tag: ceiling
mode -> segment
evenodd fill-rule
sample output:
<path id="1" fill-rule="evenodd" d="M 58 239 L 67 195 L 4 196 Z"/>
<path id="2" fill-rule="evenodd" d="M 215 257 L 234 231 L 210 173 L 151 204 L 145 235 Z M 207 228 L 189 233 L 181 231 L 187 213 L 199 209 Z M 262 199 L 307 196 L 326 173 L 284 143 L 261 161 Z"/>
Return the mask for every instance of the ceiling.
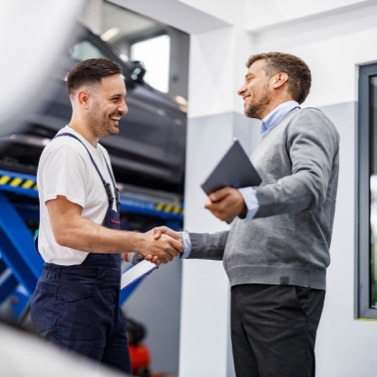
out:
<path id="1" fill-rule="evenodd" d="M 305 0 L 305 7 L 301 0 L 204 0 L 143 0 L 106 0 L 105 5 L 105 26 L 116 25 L 121 29 L 121 33 L 127 34 L 141 31 L 159 23 L 165 24 L 190 34 L 194 34 L 209 31 L 221 27 L 235 25 L 254 34 L 262 33 L 266 30 L 278 28 L 282 25 L 298 23 L 309 21 L 316 21 L 319 28 L 323 19 L 336 15 L 346 14 L 351 15 L 355 12 L 362 10 L 368 12 L 368 8 L 373 10 L 377 0 Z M 135 13 L 127 15 L 127 11 L 121 12 L 121 8 L 130 10 Z"/>
<path id="2" fill-rule="evenodd" d="M 159 27 L 163 27 L 163 25 L 157 21 L 141 15 L 129 10 L 107 2 L 104 2 L 103 13 L 103 33 L 112 29 L 115 27 L 120 31 L 107 41 L 114 43 L 118 40 L 128 36 L 140 35 L 150 30 L 153 30 Z"/>

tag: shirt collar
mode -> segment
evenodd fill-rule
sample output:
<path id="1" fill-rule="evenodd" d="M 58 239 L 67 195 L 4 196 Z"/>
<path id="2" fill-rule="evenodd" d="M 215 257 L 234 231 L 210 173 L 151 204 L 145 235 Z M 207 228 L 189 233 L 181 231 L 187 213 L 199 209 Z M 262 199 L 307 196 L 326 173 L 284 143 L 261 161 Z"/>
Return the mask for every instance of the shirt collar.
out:
<path id="1" fill-rule="evenodd" d="M 293 101 L 288 101 L 283 103 L 278 106 L 263 119 L 262 122 L 260 131 L 262 136 L 264 136 L 284 118 L 286 114 L 287 114 L 294 109 L 299 108 L 300 108 L 299 103 L 295 101 L 291 100 Z"/>

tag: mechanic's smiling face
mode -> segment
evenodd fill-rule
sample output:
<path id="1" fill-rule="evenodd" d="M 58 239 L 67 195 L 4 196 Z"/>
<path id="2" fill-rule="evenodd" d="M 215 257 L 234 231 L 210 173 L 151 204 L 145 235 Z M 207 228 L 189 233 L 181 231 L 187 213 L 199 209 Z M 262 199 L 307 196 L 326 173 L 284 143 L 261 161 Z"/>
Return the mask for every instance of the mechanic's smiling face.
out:
<path id="1" fill-rule="evenodd" d="M 123 76 L 119 74 L 115 74 L 101 78 L 101 84 L 95 86 L 94 90 L 91 90 L 91 95 L 92 99 L 90 108 L 88 112 L 88 124 L 94 136 L 98 138 L 109 135 L 117 135 L 119 132 L 119 121 L 122 116 L 128 112 L 128 108 L 125 101 L 126 93 L 126 89 Z"/>

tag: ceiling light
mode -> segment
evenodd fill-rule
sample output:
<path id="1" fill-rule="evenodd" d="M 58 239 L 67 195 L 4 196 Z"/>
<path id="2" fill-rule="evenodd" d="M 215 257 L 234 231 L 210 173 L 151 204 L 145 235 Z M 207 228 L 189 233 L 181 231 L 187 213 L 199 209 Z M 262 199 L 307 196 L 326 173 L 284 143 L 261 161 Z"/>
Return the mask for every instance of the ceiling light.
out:
<path id="1" fill-rule="evenodd" d="M 101 34 L 101 39 L 105 41 L 108 41 L 120 32 L 120 29 L 117 27 L 113 27 Z"/>

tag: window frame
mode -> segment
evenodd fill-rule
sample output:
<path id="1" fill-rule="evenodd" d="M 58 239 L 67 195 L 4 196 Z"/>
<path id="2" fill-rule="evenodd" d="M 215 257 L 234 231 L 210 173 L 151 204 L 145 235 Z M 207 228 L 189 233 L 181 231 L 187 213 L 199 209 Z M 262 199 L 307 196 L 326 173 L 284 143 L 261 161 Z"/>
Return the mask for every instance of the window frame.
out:
<path id="1" fill-rule="evenodd" d="M 357 166 L 356 211 L 357 217 L 356 228 L 357 257 L 356 261 L 357 271 L 357 318 L 377 319 L 377 309 L 370 306 L 371 292 L 371 198 L 370 183 L 371 161 L 371 149 L 370 138 L 372 131 L 371 100 L 372 98 L 370 81 L 372 77 L 377 76 L 377 61 L 359 66 L 358 90 L 359 95 L 358 112 L 358 126 L 356 151 L 357 159 Z"/>

